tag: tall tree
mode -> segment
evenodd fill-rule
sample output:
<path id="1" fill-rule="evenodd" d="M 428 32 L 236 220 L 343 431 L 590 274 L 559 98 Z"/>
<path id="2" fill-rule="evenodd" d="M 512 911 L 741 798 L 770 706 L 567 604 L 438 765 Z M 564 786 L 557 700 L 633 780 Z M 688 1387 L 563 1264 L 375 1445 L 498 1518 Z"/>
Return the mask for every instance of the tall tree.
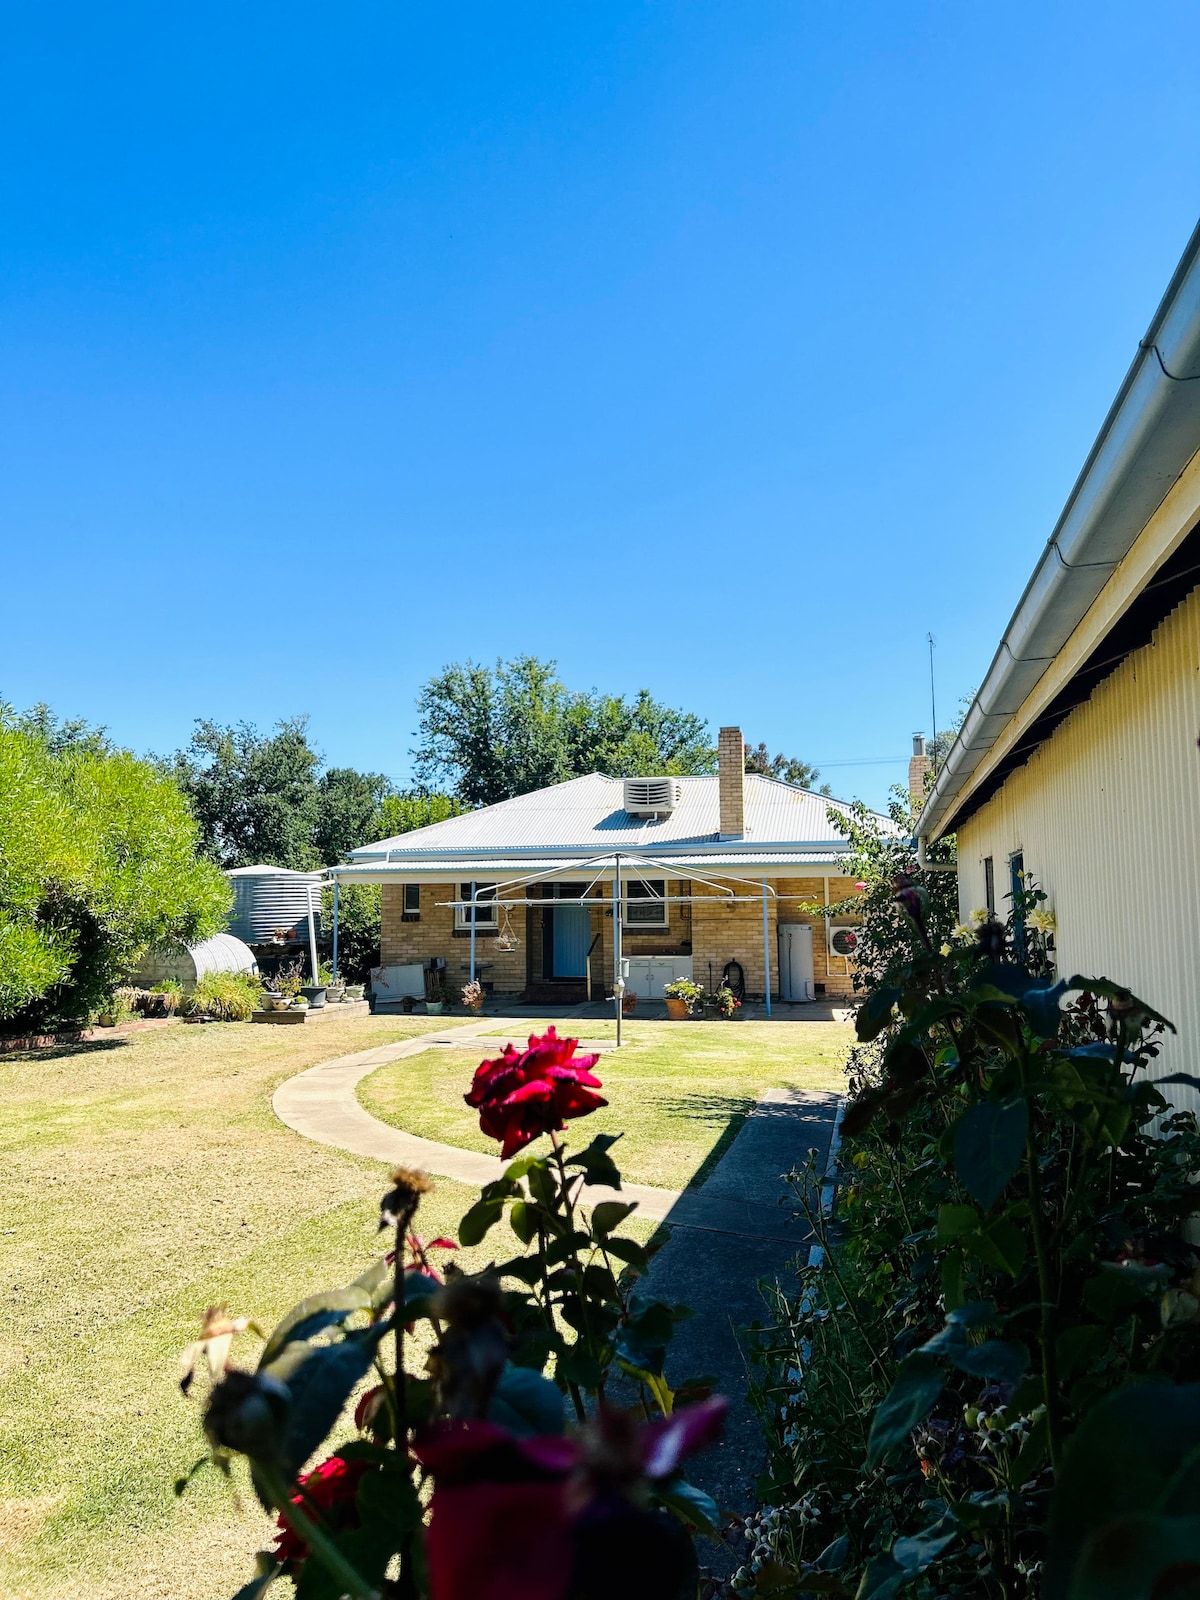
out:
<path id="1" fill-rule="evenodd" d="M 0 1017 L 9 1031 L 21 1032 L 83 1015 L 101 1005 L 143 951 L 154 944 L 200 940 L 224 925 L 230 899 L 229 885 L 214 865 L 197 857 L 198 830 L 176 785 L 158 769 L 124 751 L 92 748 L 88 738 L 55 738 L 55 723 L 0 716 Z"/>
<path id="2" fill-rule="evenodd" d="M 321 865 L 330 865 L 342 861 L 350 851 L 374 839 L 388 836 L 381 828 L 380 812 L 391 792 L 391 783 L 384 774 L 362 773 L 352 768 L 330 768 L 323 772 L 317 784 L 318 808 L 314 837 L 315 852 Z"/>
<path id="3" fill-rule="evenodd" d="M 713 771 L 715 756 L 702 718 L 657 703 L 646 689 L 633 702 L 594 691 L 571 691 L 557 678 L 556 664 L 525 655 L 489 668 L 473 662 L 451 664 L 424 684 L 418 699 L 420 744 L 414 753 L 418 776 L 427 782 L 445 781 L 458 799 L 470 806 L 487 805 L 593 771 L 617 775 Z"/>
<path id="4" fill-rule="evenodd" d="M 819 770 L 807 762 L 780 754 L 771 757 L 766 742 L 761 742 L 755 747 L 745 744 L 745 768 L 746 772 L 774 778 L 826 796 L 832 796 L 832 791 L 828 783 L 817 790 L 816 785 L 820 775 Z"/>
<path id="5" fill-rule="evenodd" d="M 320 758 L 308 740 L 306 716 L 282 720 L 271 735 L 261 735 L 247 722 L 225 728 L 208 719 L 198 720 L 188 748 L 176 754 L 167 767 L 191 804 L 199 826 L 203 851 L 224 868 L 263 863 L 304 871 L 321 865 L 315 839 L 320 813 L 320 797 L 317 782 Z"/>
<path id="6" fill-rule="evenodd" d="M 411 790 L 391 793 L 384 797 L 373 820 L 371 838 L 377 840 L 391 838 L 410 831 L 437 823 L 462 813 L 467 808 L 452 796 L 443 793 Z"/>

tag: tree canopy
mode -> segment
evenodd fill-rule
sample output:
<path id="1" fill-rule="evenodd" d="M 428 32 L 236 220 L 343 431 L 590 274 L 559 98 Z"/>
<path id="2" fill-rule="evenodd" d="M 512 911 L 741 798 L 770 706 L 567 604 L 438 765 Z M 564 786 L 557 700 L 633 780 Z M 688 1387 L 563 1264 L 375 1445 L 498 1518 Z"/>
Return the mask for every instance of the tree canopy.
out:
<path id="1" fill-rule="evenodd" d="M 820 775 L 819 770 L 805 761 L 779 754 L 771 757 L 766 742 L 761 742 L 755 747 L 745 744 L 745 771 L 773 778 L 807 789 L 825 796 L 832 796 L 832 790 L 827 783 L 818 790 L 816 786 Z"/>
<path id="2" fill-rule="evenodd" d="M 556 663 L 527 655 L 489 667 L 471 661 L 451 664 L 426 682 L 418 695 L 419 745 L 414 753 L 417 776 L 431 786 L 444 784 L 467 806 L 487 805 L 595 771 L 617 776 L 713 772 L 716 756 L 703 719 L 658 702 L 644 689 L 631 701 L 615 695 L 569 690 L 557 676 Z"/>
<path id="3" fill-rule="evenodd" d="M 22 1031 L 81 1016 L 102 1004 L 147 946 L 171 942 L 196 942 L 223 927 L 230 899 L 229 885 L 214 865 L 197 856 L 198 829 L 177 786 L 153 765 L 100 742 L 79 724 L 57 725 L 48 714 L 17 717 L 0 707 L 0 1016 L 7 1031 Z"/>

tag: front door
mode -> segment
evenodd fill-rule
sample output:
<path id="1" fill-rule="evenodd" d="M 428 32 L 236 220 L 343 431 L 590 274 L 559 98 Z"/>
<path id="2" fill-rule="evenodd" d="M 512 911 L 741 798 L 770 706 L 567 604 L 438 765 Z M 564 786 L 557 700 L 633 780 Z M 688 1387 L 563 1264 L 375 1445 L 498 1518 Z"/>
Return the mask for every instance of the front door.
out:
<path id="1" fill-rule="evenodd" d="M 591 936 L 589 908 L 557 903 L 552 912 L 552 939 L 553 975 L 556 979 L 585 977 L 586 962 Z"/>

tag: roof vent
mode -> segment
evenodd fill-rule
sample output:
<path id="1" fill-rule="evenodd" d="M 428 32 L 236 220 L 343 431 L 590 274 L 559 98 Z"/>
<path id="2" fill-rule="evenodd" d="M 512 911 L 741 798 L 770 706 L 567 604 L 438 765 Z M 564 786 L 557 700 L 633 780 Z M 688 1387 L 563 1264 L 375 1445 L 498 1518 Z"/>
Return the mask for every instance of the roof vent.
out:
<path id="1" fill-rule="evenodd" d="M 678 779 L 670 777 L 624 778 L 623 802 L 624 810 L 631 815 L 645 817 L 671 814 L 682 797 L 682 786 Z"/>

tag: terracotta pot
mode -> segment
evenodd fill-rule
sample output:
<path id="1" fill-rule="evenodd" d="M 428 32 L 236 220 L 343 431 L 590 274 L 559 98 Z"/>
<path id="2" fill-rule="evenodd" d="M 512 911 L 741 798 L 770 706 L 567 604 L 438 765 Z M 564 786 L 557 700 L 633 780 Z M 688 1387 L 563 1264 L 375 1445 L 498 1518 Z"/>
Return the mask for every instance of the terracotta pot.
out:
<path id="1" fill-rule="evenodd" d="M 690 1014 L 688 1002 L 682 998 L 674 997 L 666 997 L 666 1006 L 668 1018 L 672 1020 L 686 1020 Z"/>
<path id="2" fill-rule="evenodd" d="M 622 995 L 622 1015 L 627 1016 L 632 1015 L 636 1009 L 638 997 L 636 994 L 627 994 Z"/>

